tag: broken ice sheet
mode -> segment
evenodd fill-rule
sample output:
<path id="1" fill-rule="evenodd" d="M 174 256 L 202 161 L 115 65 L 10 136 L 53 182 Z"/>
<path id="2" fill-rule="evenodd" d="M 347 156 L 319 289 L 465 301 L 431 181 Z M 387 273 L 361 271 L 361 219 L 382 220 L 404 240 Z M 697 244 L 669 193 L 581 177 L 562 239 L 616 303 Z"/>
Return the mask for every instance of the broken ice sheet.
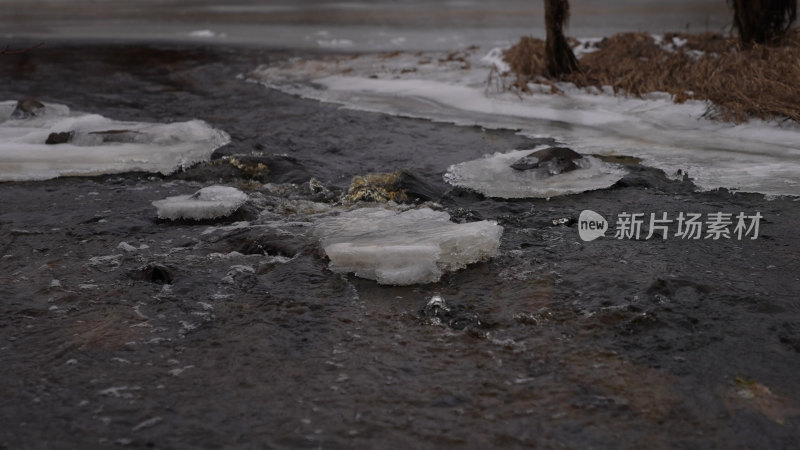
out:
<path id="1" fill-rule="evenodd" d="M 356 276 L 376 280 L 379 284 L 406 285 L 435 282 L 439 280 L 444 272 L 459 270 L 469 264 L 488 259 L 497 254 L 503 229 L 493 221 L 484 221 L 461 224 L 451 223 L 449 214 L 424 208 L 401 212 L 380 208 L 362 208 L 324 219 L 316 224 L 314 233 L 331 262 L 330 269 L 342 273 L 354 272 Z"/>
<path id="2" fill-rule="evenodd" d="M 151 202 L 157 209 L 158 217 L 162 219 L 179 220 L 179 219 L 202 220 L 226 217 L 232 214 L 246 202 L 249 197 L 244 192 L 232 187 L 214 185 L 203 188 L 193 194 L 169 197 L 165 199 Z"/>
<path id="3" fill-rule="evenodd" d="M 533 151 L 531 150 L 518 150 L 504 153 L 498 153 L 451 166 L 443 178 L 452 185 L 471 189 L 489 197 L 510 198 L 546 198 L 563 195 L 575 194 L 610 187 L 625 175 L 626 171 L 617 165 L 606 163 L 594 157 L 586 156 L 576 161 L 579 169 L 551 176 L 544 170 L 528 170 L 522 171 L 514 169 L 510 166 Z"/>
<path id="4" fill-rule="evenodd" d="M 92 175 L 136 171 L 157 172 L 168 174 L 196 163 L 207 160 L 215 149 L 228 143 L 230 139 L 228 135 L 199 120 L 167 124 L 116 121 L 99 115 L 72 111 L 65 105 L 45 103 L 42 111 L 31 117 L 20 119 L 12 118 L 17 101 L 0 102 L 0 181 L 43 180 L 61 176 Z M 62 139 L 55 145 L 46 144 L 50 135 L 59 135 Z"/>

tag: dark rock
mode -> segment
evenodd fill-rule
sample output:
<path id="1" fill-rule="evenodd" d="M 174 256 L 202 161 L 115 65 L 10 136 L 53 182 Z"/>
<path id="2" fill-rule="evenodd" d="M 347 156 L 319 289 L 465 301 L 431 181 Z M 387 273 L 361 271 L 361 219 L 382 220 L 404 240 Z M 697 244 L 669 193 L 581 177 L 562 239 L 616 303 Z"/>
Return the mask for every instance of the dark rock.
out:
<path id="1" fill-rule="evenodd" d="M 307 183 L 311 177 L 310 173 L 298 159 L 285 155 L 234 155 L 218 161 L 217 165 L 223 166 L 228 165 L 234 169 L 235 176 L 245 178 L 264 183 L 289 183 L 300 184 Z"/>
<path id="2" fill-rule="evenodd" d="M 442 297 L 438 295 L 434 295 L 419 312 L 419 318 L 422 323 L 433 325 L 444 325 L 456 330 L 462 330 L 466 328 L 483 329 L 491 329 L 493 325 L 485 321 L 477 314 L 468 310 L 463 306 L 451 306 L 446 303 Z"/>
<path id="3" fill-rule="evenodd" d="M 390 201 L 401 203 L 410 203 L 439 200 L 443 195 L 444 189 L 428 182 L 417 176 L 405 170 L 386 173 L 371 173 L 353 178 L 347 193 L 343 198 L 343 202 L 347 204 L 355 203 L 360 201 L 384 203 Z"/>
<path id="4" fill-rule="evenodd" d="M 241 157 L 242 161 L 260 162 L 268 167 L 270 176 L 269 181 L 273 183 L 289 183 L 302 184 L 307 182 L 312 177 L 305 166 L 296 158 L 285 155 L 264 155 L 266 156 Z"/>
<path id="5" fill-rule="evenodd" d="M 172 271 L 168 268 L 162 265 L 156 264 L 148 264 L 137 271 L 133 274 L 133 278 L 140 280 L 158 284 L 172 284 L 173 280 Z"/>
<path id="6" fill-rule="evenodd" d="M 67 143 L 71 141 L 74 136 L 74 131 L 69 131 L 67 132 L 58 132 L 50 133 L 45 143 L 45 144 L 49 145 L 53 145 Z"/>
<path id="7" fill-rule="evenodd" d="M 25 119 L 36 116 L 45 108 L 44 104 L 32 98 L 27 98 L 18 101 L 11 115 L 12 119 Z"/>
<path id="8" fill-rule="evenodd" d="M 555 175 L 577 169 L 579 167 L 575 164 L 575 160 L 582 159 L 582 155 L 566 147 L 550 147 L 532 153 L 518 160 L 513 164 L 510 167 L 516 170 L 527 170 L 539 168 L 546 168 L 550 175 Z"/>

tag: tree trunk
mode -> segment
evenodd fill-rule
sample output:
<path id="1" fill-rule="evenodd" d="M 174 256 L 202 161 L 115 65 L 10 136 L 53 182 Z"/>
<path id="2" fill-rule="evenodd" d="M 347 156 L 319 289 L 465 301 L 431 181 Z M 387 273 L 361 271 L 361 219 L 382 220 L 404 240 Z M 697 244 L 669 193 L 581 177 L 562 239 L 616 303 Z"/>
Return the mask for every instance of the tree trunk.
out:
<path id="1" fill-rule="evenodd" d="M 546 47 L 547 69 L 551 76 L 556 77 L 574 72 L 579 71 L 578 62 L 567 42 L 563 32 L 563 27 L 567 23 L 569 16 L 569 5 L 568 0 L 545 0 L 545 14 L 547 35 L 546 42 Z"/>
<path id="2" fill-rule="evenodd" d="M 734 10 L 734 26 L 737 30 L 742 44 L 748 46 L 754 43 L 771 44 L 779 42 L 789 29 L 796 19 L 797 5 L 797 0 L 728 0 Z"/>

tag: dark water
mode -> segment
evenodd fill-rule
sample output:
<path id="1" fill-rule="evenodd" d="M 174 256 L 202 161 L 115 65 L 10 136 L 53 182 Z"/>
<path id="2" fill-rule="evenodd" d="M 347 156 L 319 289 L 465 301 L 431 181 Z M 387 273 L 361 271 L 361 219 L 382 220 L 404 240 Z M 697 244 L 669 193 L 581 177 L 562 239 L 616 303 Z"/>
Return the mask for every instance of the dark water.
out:
<path id="1" fill-rule="evenodd" d="M 497 201 L 445 186 L 440 179 L 447 166 L 488 153 L 533 144 L 511 132 L 482 130 L 346 110 L 281 94 L 237 79 L 236 75 L 292 54 L 219 47 L 52 45 L 24 55 L 2 57 L 0 99 L 32 96 L 116 119 L 166 122 L 199 118 L 230 133 L 233 141 L 214 155 L 258 155 L 272 167 L 266 181 L 299 184 L 270 188 L 241 177 L 226 164 L 211 162 L 172 176 L 133 174 L 0 184 L 0 448 L 93 448 L 117 445 L 158 448 L 433 448 L 437 447 L 696 448 L 794 448 L 800 438 L 800 325 L 797 224 L 800 220 L 797 201 L 723 192 L 696 193 L 690 182 L 671 181 L 658 171 L 630 165 L 630 174 L 610 189 L 548 200 Z M 338 194 L 355 174 L 406 169 L 428 184 L 436 199 L 457 220 L 494 219 L 505 228 L 500 257 L 446 276 L 437 284 L 392 288 L 328 271 L 325 257 L 301 230 L 291 236 L 268 227 L 207 231 L 209 224 L 159 223 L 149 202 L 218 182 L 245 188 L 255 200 L 239 217 L 253 219 L 263 208 L 292 220 L 291 200 L 322 200 L 303 183 L 313 176 Z M 575 218 L 583 208 L 611 215 L 621 212 L 760 212 L 765 217 L 758 240 L 580 241 L 575 226 L 553 225 L 553 219 Z M 441 295 L 451 311 L 425 309 L 432 295 Z M 143 249 L 131 253 L 116 247 L 123 241 Z M 228 258 L 211 254 L 234 251 L 248 254 Z M 234 269 L 238 265 L 252 266 L 253 273 Z M 276 263 L 275 254 L 294 259 Z"/>

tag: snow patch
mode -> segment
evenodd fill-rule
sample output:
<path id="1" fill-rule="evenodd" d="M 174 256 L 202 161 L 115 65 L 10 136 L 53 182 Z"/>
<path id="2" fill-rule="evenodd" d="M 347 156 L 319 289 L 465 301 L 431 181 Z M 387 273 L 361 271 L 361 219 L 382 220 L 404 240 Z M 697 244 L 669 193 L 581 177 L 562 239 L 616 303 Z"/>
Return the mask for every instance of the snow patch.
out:
<path id="1" fill-rule="evenodd" d="M 510 67 L 508 63 L 504 60 L 504 48 L 497 47 L 490 50 L 486 55 L 482 57 L 480 61 L 487 67 L 495 67 L 497 71 L 501 73 L 510 72 Z"/>

